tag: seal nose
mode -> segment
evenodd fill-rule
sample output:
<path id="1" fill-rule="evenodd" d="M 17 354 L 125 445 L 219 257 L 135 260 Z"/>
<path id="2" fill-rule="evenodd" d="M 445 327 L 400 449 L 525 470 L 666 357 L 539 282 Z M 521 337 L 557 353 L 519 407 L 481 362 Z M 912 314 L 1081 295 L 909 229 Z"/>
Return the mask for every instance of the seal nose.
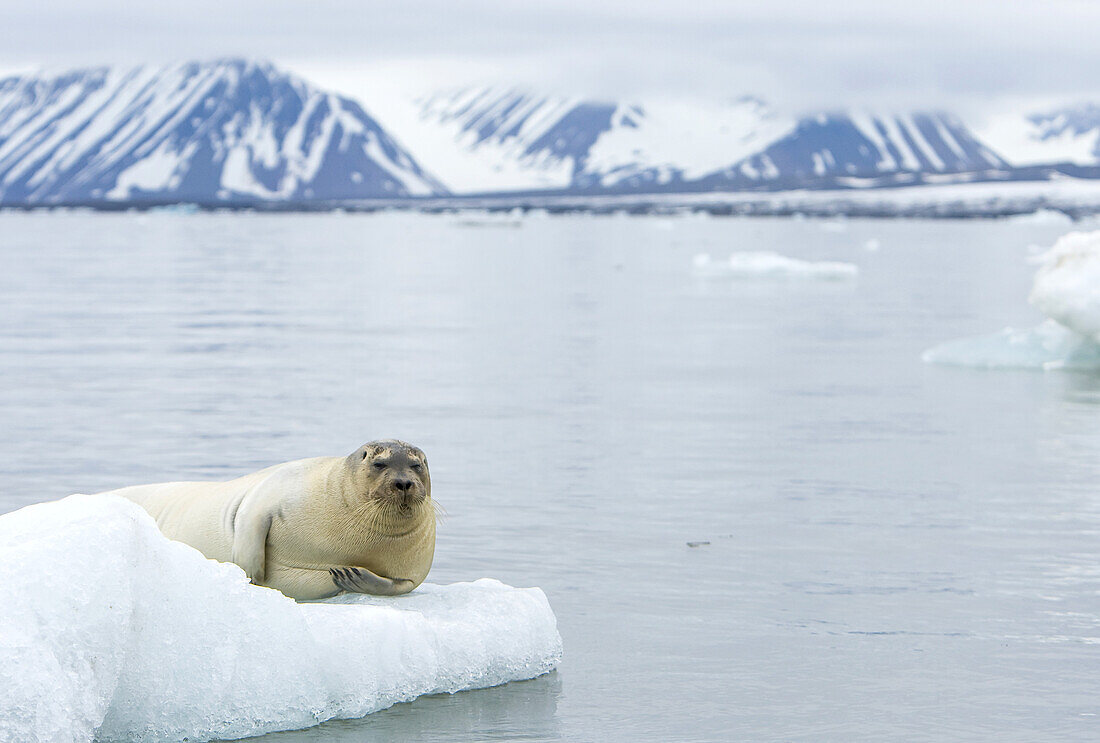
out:
<path id="1" fill-rule="evenodd" d="M 412 480 L 402 479 L 394 479 L 393 484 L 394 488 L 404 493 L 408 493 L 412 489 L 413 485 Z"/>

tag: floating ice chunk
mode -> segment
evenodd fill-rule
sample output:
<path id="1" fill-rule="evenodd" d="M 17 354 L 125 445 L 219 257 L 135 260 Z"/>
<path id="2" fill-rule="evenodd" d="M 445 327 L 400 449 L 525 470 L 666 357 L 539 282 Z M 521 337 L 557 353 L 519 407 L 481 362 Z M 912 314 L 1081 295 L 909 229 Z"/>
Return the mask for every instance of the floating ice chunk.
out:
<path id="1" fill-rule="evenodd" d="M 1051 319 L 1031 330 L 1006 329 L 997 334 L 948 342 L 925 352 L 922 357 L 925 362 L 986 368 L 1081 369 L 1100 369 L 1100 231 L 1094 232 L 1071 232 L 1059 238 L 1051 249 L 1038 256 L 1032 255 L 1029 260 L 1040 265 L 1029 299 L 1030 303 Z"/>
<path id="2" fill-rule="evenodd" d="M 859 272 L 855 264 L 836 262 L 812 262 L 786 257 L 773 252 L 734 252 L 726 262 L 712 260 L 709 254 L 699 254 L 694 257 L 693 264 L 696 273 L 702 276 L 724 278 L 812 279 L 839 280 L 855 278 Z"/>
<path id="3" fill-rule="evenodd" d="M 472 689 L 537 676 L 556 667 L 563 652 L 553 613 L 539 588 L 515 589 L 489 579 L 443 586 L 425 584 L 404 598 L 343 596 L 320 603 L 298 604 L 275 591 L 250 585 L 238 567 L 207 560 L 191 547 L 165 539 L 142 508 L 112 496 L 72 496 L 61 501 L 30 506 L 0 518 L 0 741 L 156 741 L 231 738 L 310 726 L 327 719 L 357 717 L 424 694 Z"/>
<path id="4" fill-rule="evenodd" d="M 928 363 L 990 369 L 1091 369 L 1100 368 L 1100 345 L 1066 328 L 1053 320 L 1048 320 L 1033 329 L 1006 328 L 998 333 L 950 341 L 923 352 L 922 360 Z"/>
<path id="5" fill-rule="evenodd" d="M 1071 232 L 1061 237 L 1049 251 L 1040 257 L 1041 266 L 1035 278 L 1029 301 L 1044 314 L 1080 334 L 1100 343 L 1100 231 L 1092 232 Z"/>

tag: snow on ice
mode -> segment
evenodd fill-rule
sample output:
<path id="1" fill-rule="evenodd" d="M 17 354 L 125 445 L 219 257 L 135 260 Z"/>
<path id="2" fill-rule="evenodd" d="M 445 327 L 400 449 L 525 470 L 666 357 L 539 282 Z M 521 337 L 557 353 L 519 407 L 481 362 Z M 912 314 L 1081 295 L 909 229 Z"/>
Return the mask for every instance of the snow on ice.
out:
<path id="1" fill-rule="evenodd" d="M 75 495 L 56 502 L 32 505 L 0 518 L 0 740 L 33 742 L 203 740 L 238 737 L 311 726 L 327 719 L 358 717 L 421 695 L 486 687 L 546 673 L 558 665 L 563 650 L 554 615 L 541 589 L 515 589 L 492 579 L 447 585 L 425 584 L 405 597 L 340 596 L 325 602 L 298 604 L 273 590 L 250 585 L 238 566 L 208 560 L 190 547 L 164 538 L 143 509 L 116 497 Z"/>

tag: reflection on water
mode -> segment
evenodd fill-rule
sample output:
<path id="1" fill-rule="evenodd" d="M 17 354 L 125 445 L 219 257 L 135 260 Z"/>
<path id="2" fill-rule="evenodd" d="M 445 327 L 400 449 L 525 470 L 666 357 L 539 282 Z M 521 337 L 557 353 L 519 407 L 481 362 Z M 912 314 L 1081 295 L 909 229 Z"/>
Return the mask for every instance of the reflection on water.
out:
<path id="1" fill-rule="evenodd" d="M 494 741 L 538 740 L 543 741 L 562 740 L 555 711 L 563 682 L 557 672 L 539 678 L 471 693 L 445 694 L 422 697 L 408 703 L 400 704 L 358 720 L 336 720 L 305 730 L 271 734 L 253 739 L 277 743 L 305 743 L 309 741 L 324 741 L 334 743 L 371 743 L 375 741 L 414 740 L 424 743 L 450 743 L 455 740 Z"/>
<path id="2" fill-rule="evenodd" d="M 499 230 L 417 215 L 113 215 L 0 213 L 0 451 L 0 511 L 67 494 L 168 479 L 224 478 L 299 457 L 349 452 L 366 439 L 395 436 L 421 444 L 432 462 L 433 493 L 445 510 L 431 580 L 449 582 L 487 576 L 544 589 L 559 619 L 566 657 L 557 674 L 528 683 L 415 701 L 357 722 L 337 722 L 271 739 L 582 740 L 1081 740 L 1096 737 L 1100 624 L 1099 374 L 950 369 L 921 364 L 920 352 L 944 340 L 1038 323 L 1025 300 L 1034 268 L 1024 261 L 1029 243 L 1051 244 L 1061 228 L 996 222 L 848 221 L 840 232 L 811 221 L 544 217 Z M 692 256 L 738 250 L 859 264 L 852 282 L 702 281 L 692 273 Z"/>

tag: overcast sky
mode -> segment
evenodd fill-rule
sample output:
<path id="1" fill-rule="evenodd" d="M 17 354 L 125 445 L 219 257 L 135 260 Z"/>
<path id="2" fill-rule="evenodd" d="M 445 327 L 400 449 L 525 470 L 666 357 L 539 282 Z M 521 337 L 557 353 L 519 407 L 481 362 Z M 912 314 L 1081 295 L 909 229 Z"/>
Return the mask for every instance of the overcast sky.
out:
<path id="1" fill-rule="evenodd" d="M 392 2 L 353 0 L 189 0 L 185 2 L 92 2 L 88 0 L 9 0 L 0 4 L 0 70 L 177 60 L 231 55 L 265 58 L 349 93 L 368 96 L 375 87 L 406 88 L 414 92 L 472 82 L 511 82 L 563 92 L 619 98 L 678 95 L 731 96 L 752 93 L 790 110 L 859 104 L 876 107 L 981 106 L 1017 98 L 1100 101 L 1100 42 L 1100 3 L 1089 0 L 753 0 L 678 0 L 671 2 L 608 0 L 397 0 Z"/>

